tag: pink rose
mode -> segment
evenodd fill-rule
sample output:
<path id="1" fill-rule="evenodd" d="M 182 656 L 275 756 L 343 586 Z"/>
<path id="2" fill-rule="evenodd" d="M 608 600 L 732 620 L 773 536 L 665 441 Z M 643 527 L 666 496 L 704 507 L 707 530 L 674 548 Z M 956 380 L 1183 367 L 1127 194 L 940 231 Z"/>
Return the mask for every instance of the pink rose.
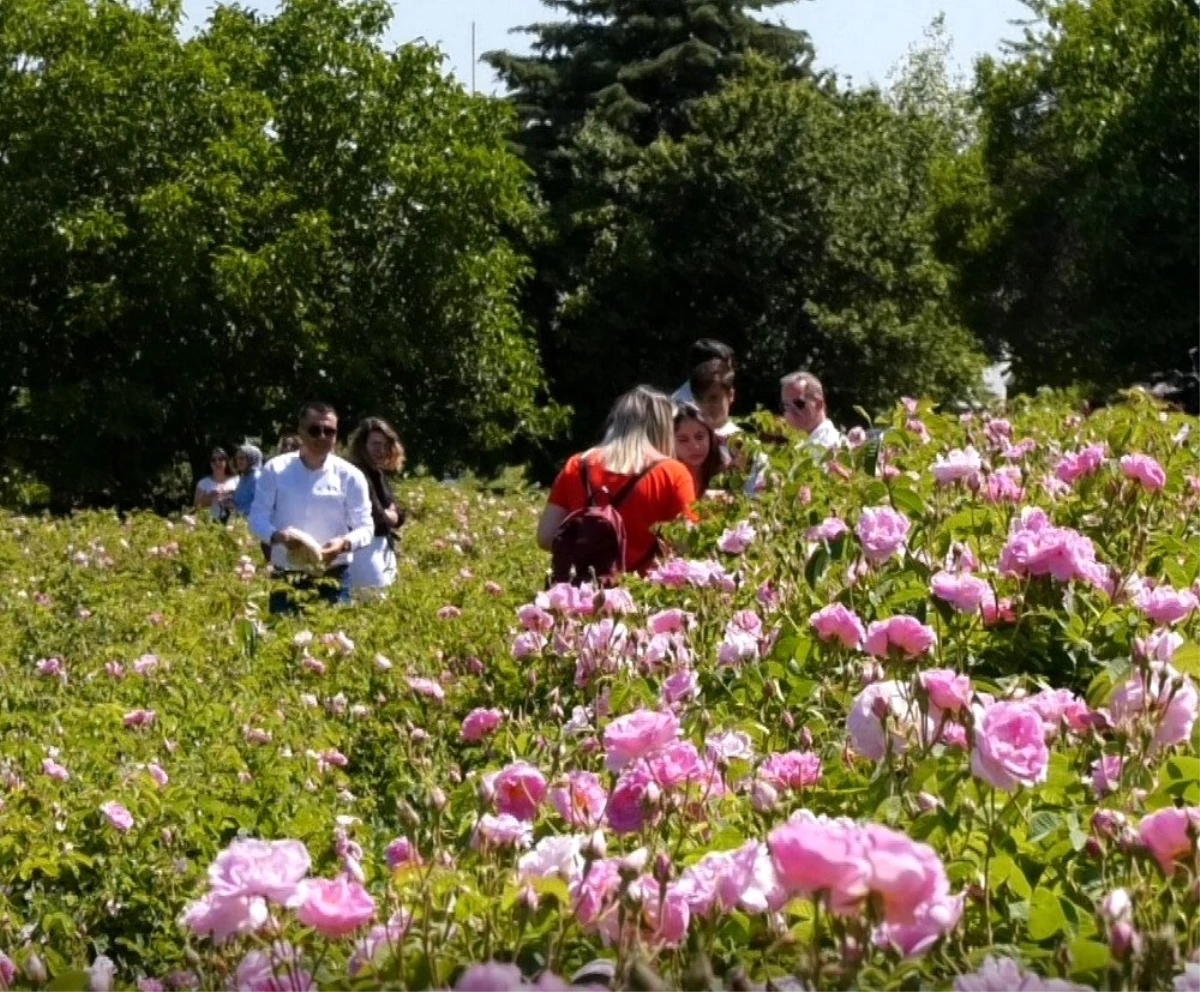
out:
<path id="1" fill-rule="evenodd" d="M 385 857 L 388 867 L 393 871 L 402 866 L 411 864 L 416 865 L 421 864 L 421 859 L 418 851 L 409 839 L 405 837 L 398 837 L 390 842 L 385 852 Z"/>
<path id="2" fill-rule="evenodd" d="M 100 806 L 100 810 L 109 825 L 121 832 L 126 832 L 134 826 L 134 819 L 131 813 L 120 803 L 113 801 L 108 801 Z"/>
<path id="3" fill-rule="evenodd" d="M 926 654 L 936 642 L 936 634 L 933 629 L 908 616 L 895 616 L 886 620 L 872 622 L 867 631 L 864 647 L 867 652 L 881 658 L 887 658 L 894 652 L 905 658 L 914 658 Z"/>
<path id="4" fill-rule="evenodd" d="M 518 660 L 541 653 L 548 643 L 548 639 L 540 631 L 528 630 L 516 636 L 513 641 L 511 651 L 513 658 Z"/>
<path id="5" fill-rule="evenodd" d="M 1134 598 L 1135 606 L 1157 625 L 1173 625 L 1186 618 L 1200 605 L 1196 595 L 1189 590 L 1176 590 L 1167 585 L 1161 585 L 1152 589 L 1142 588 Z"/>
<path id="6" fill-rule="evenodd" d="M 550 789 L 549 794 L 550 801 L 566 823 L 574 828 L 593 829 L 601 823 L 608 801 L 608 796 L 598 777 L 593 773 L 581 771 L 571 771 L 567 776 L 564 784 Z"/>
<path id="7" fill-rule="evenodd" d="M 502 847 L 511 846 L 521 848 L 528 847 L 532 841 L 532 825 L 527 821 L 520 820 L 509 814 L 494 815 L 484 814 L 480 818 L 472 838 L 472 846 L 477 849 L 484 847 Z"/>
<path id="8" fill-rule="evenodd" d="M 725 530 L 718 541 L 717 548 L 724 553 L 739 555 L 745 552 L 756 537 L 756 530 L 747 521 L 740 521 L 734 528 Z"/>
<path id="9" fill-rule="evenodd" d="M 264 898 L 256 896 L 222 896 L 215 893 L 209 893 L 188 905 L 179 918 L 179 923 L 199 936 L 208 936 L 219 946 L 235 936 L 254 933 L 266 923 L 269 913 Z"/>
<path id="10" fill-rule="evenodd" d="M 617 834 L 636 833 L 642 829 L 648 818 L 653 818 L 656 813 L 656 796 L 660 795 L 661 791 L 644 765 L 639 762 L 622 773 L 611 793 L 606 807 L 605 814 L 609 827 Z"/>
<path id="11" fill-rule="evenodd" d="M 1119 755 L 1105 755 L 1100 759 L 1094 762 L 1092 768 L 1091 784 L 1095 795 L 1098 800 L 1115 791 L 1119 788 L 1123 762 Z"/>
<path id="12" fill-rule="evenodd" d="M 856 650 L 865 639 L 866 633 L 860 619 L 855 614 L 840 603 L 832 603 L 813 614 L 810 618 L 810 623 L 822 641 L 835 640 L 845 647 Z"/>
<path id="13" fill-rule="evenodd" d="M 479 742 L 494 732 L 503 720 L 503 713 L 498 709 L 476 708 L 469 713 L 463 721 L 460 734 L 465 741 Z"/>
<path id="14" fill-rule="evenodd" d="M 921 672 L 919 676 L 921 684 L 933 705 L 946 712 L 955 713 L 970 706 L 972 687 L 970 678 L 964 675 L 960 675 L 949 669 L 938 669 Z"/>
<path id="15" fill-rule="evenodd" d="M 881 562 L 895 554 L 904 544 L 910 528 L 910 523 L 904 515 L 886 507 L 863 509 L 857 526 L 856 532 L 863 546 L 866 557 L 873 562 Z"/>
<path id="16" fill-rule="evenodd" d="M 1110 712 L 1115 723 L 1128 727 L 1145 711 L 1157 723 L 1152 748 L 1169 747 L 1189 741 L 1200 707 L 1200 697 L 1192 680 L 1176 671 L 1172 666 L 1152 661 L 1149 665 L 1149 680 L 1147 686 L 1141 671 L 1135 671 L 1130 679 L 1115 690 L 1110 702 Z"/>
<path id="17" fill-rule="evenodd" d="M 965 895 L 951 896 L 947 890 L 914 907 L 912 922 L 905 924 L 885 923 L 878 927 L 872 936 L 872 942 L 877 946 L 894 948 L 905 958 L 915 958 L 927 953 L 943 935 L 953 930 L 960 923 L 965 901 Z"/>
<path id="18" fill-rule="evenodd" d="M 404 679 L 410 689 L 417 694 L 438 702 L 443 702 L 445 698 L 445 693 L 441 686 L 435 681 L 425 678 L 408 676 Z"/>
<path id="19" fill-rule="evenodd" d="M 1106 446 L 1102 444 L 1096 444 L 1088 447 L 1079 452 L 1066 454 L 1056 466 L 1055 475 L 1061 482 L 1073 485 L 1078 479 L 1091 474 L 1098 470 L 1103 463 L 1106 455 Z"/>
<path id="20" fill-rule="evenodd" d="M 943 863 L 933 848 L 923 843 L 913 841 L 907 835 L 878 824 L 868 824 L 862 828 L 867 846 L 867 861 L 870 868 L 868 888 L 881 907 L 884 918 L 890 924 L 907 925 L 915 923 L 917 908 L 927 904 L 937 896 L 948 894 L 948 882 Z"/>
<path id="21" fill-rule="evenodd" d="M 153 710 L 149 710 L 138 708 L 124 715 L 123 720 L 124 726 L 128 728 L 139 728 L 151 725 L 154 721 L 157 713 Z"/>
<path id="22" fill-rule="evenodd" d="M 1029 704 L 1017 702 L 998 702 L 985 707 L 976 715 L 974 748 L 971 761 L 972 773 L 996 788 L 1011 792 L 1021 785 L 1030 786 L 1045 781 L 1048 769 L 1049 753 L 1045 740 L 1043 721 L 1035 708 Z"/>
<path id="23" fill-rule="evenodd" d="M 282 905 L 290 901 L 311 867 L 311 860 L 305 845 L 295 840 L 265 841 L 251 838 L 233 841 L 228 847 L 219 853 L 208 869 L 207 875 L 213 894 L 224 897 L 260 896 Z"/>
<path id="24" fill-rule="evenodd" d="M 909 738 L 915 735 L 921 716 L 915 700 L 909 697 L 903 684 L 896 681 L 882 681 L 868 685 L 853 701 L 847 717 L 847 728 L 851 750 L 872 761 L 883 761 L 890 747 L 893 754 L 903 754 L 907 748 Z"/>
<path id="25" fill-rule="evenodd" d="M 545 797 L 547 788 L 546 780 L 538 768 L 519 760 L 509 765 L 496 775 L 492 781 L 497 809 L 502 814 L 509 814 L 520 820 L 531 821 L 535 818 L 537 809 Z"/>
<path id="26" fill-rule="evenodd" d="M 1091 711 L 1085 702 L 1066 689 L 1046 689 L 1025 700 L 1039 713 L 1045 726 L 1046 740 L 1052 740 L 1057 736 L 1064 723 L 1070 732 L 1079 734 L 1086 733 L 1091 725 Z"/>
<path id="27" fill-rule="evenodd" d="M 70 779 L 70 774 L 66 768 L 50 758 L 43 759 L 42 766 L 43 773 L 55 780 L 60 781 L 66 781 Z"/>
<path id="28" fill-rule="evenodd" d="M 1121 471 L 1125 477 L 1136 481 L 1142 485 L 1147 491 L 1154 492 L 1164 488 L 1166 481 L 1166 474 L 1161 465 L 1152 457 L 1141 454 L 1132 454 L 1121 457 L 1119 464 Z"/>
<path id="29" fill-rule="evenodd" d="M 698 676 L 694 670 L 687 668 L 681 668 L 676 671 L 664 681 L 661 691 L 661 697 L 663 702 L 668 705 L 675 705 L 698 697 L 700 693 Z"/>
<path id="30" fill-rule="evenodd" d="M 1137 637 L 1134 641 L 1135 655 L 1141 658 L 1168 664 L 1185 642 L 1183 637 L 1174 631 L 1163 629 L 1154 631 L 1145 638 Z"/>
<path id="31" fill-rule="evenodd" d="M 455 984 L 455 992 L 514 992 L 526 987 L 520 969 L 514 965 L 489 961 L 485 963 L 471 966 L 466 969 Z"/>
<path id="32" fill-rule="evenodd" d="M 809 896 L 828 892 L 834 911 L 843 913 L 854 912 L 868 893 L 871 870 L 867 844 L 860 828 L 849 820 L 817 817 L 805 810 L 801 810 L 784 824 L 772 830 L 768 836 L 767 843 L 779 881 L 790 892 Z"/>
<path id="33" fill-rule="evenodd" d="M 678 608 L 671 608 L 655 613 L 648 618 L 647 625 L 649 630 L 654 634 L 660 634 L 683 633 L 694 624 L 694 618 L 690 613 Z"/>
<path id="34" fill-rule="evenodd" d="M 1142 819 L 1139 829 L 1140 839 L 1158 863 L 1165 874 L 1169 876 L 1173 873 L 1175 861 L 1181 858 L 1190 858 L 1195 850 L 1197 832 L 1200 828 L 1200 807 L 1189 807 L 1185 808 L 1167 807 L 1149 814 Z"/>
<path id="35" fill-rule="evenodd" d="M 988 582 L 967 572 L 953 573 L 941 570 L 932 577 L 930 584 L 934 596 L 948 602 L 958 611 L 964 613 L 976 613 L 985 602 L 994 602 L 994 595 Z"/>
<path id="36" fill-rule="evenodd" d="M 936 481 L 940 486 L 968 480 L 973 477 L 977 478 L 982 466 L 980 455 L 973 446 L 968 446 L 965 450 L 955 449 L 950 451 L 945 459 L 938 456 L 931 470 Z"/>
<path id="37" fill-rule="evenodd" d="M 679 737 L 679 721 L 673 713 L 642 709 L 612 721 L 606 728 L 603 735 L 606 752 L 606 764 L 610 771 L 617 772 L 633 761 L 670 743 Z"/>
<path id="38" fill-rule="evenodd" d="M 836 517 L 831 517 L 824 520 L 818 525 L 808 528 L 806 532 L 806 539 L 810 541 L 818 541 L 831 542 L 849 532 L 849 528 L 844 521 Z"/>
<path id="39" fill-rule="evenodd" d="M 784 753 L 770 755 L 759 769 L 759 776 L 764 780 L 776 788 L 798 790 L 814 785 L 819 780 L 821 773 L 821 762 L 818 756 L 810 752 L 793 751 Z"/>
<path id="40" fill-rule="evenodd" d="M 296 911 L 297 919 L 305 925 L 311 927 L 327 939 L 338 939 L 351 933 L 372 919 L 375 913 L 375 902 L 361 884 L 345 875 L 332 879 L 311 879 L 304 882 L 297 893 L 299 904 Z"/>
<path id="41" fill-rule="evenodd" d="M 1010 958 L 988 957 L 978 972 L 957 977 L 954 981 L 954 992 L 1091 992 L 1090 987 L 1061 980 L 1045 980 L 1031 972 L 1024 971 L 1018 962 Z"/>
<path id="42" fill-rule="evenodd" d="M 664 893 L 656 881 L 648 877 L 643 880 L 644 901 L 642 905 L 643 938 L 652 946 L 677 947 L 685 941 L 690 921 L 690 913 L 685 894 L 675 885 L 668 885 Z"/>

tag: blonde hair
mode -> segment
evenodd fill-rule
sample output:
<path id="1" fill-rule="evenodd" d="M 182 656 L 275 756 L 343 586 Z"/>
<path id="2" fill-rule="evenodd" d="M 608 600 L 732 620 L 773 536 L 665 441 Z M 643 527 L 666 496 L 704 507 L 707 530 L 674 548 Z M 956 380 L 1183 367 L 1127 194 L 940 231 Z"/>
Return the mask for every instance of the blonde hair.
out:
<path id="1" fill-rule="evenodd" d="M 649 463 L 674 456 L 674 439 L 673 404 L 665 394 L 647 386 L 638 386 L 618 398 L 611 409 L 602 443 L 584 455 L 595 454 L 605 469 L 614 474 L 631 475 L 641 471 Z"/>

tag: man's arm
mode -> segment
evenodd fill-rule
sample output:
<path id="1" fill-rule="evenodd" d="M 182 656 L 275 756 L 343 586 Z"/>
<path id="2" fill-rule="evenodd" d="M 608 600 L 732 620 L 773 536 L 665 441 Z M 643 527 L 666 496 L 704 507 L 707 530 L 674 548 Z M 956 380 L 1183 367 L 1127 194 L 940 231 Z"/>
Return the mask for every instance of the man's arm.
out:
<path id="1" fill-rule="evenodd" d="M 278 482 L 277 474 L 268 463 L 258 478 L 253 501 L 248 518 L 248 525 L 251 532 L 260 541 L 266 543 L 279 543 L 274 539 L 275 528 L 273 519 L 277 495 Z"/>

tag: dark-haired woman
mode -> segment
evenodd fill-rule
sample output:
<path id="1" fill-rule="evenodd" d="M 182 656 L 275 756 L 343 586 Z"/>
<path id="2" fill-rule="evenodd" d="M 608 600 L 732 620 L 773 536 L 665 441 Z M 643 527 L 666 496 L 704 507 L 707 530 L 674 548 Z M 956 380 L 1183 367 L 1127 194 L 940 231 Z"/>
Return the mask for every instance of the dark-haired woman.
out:
<path id="1" fill-rule="evenodd" d="M 685 402 L 675 404 L 674 419 L 674 431 L 676 456 L 688 469 L 692 476 L 697 496 L 702 497 L 709 488 L 713 479 L 722 469 L 725 463 L 719 439 L 697 405 Z"/>
<path id="2" fill-rule="evenodd" d="M 348 460 L 362 471 L 368 482 L 375 536 L 367 546 L 353 552 L 347 577 L 353 590 L 381 590 L 393 584 L 396 578 L 395 533 L 405 520 L 405 512 L 397 505 L 387 480 L 387 475 L 399 472 L 403 466 L 405 453 L 398 434 L 384 419 L 369 416 L 360 423 L 350 438 Z"/>
<path id="3" fill-rule="evenodd" d="M 194 504 L 198 508 L 208 508 L 211 518 L 219 522 L 224 522 L 230 515 L 232 498 L 238 482 L 237 476 L 230 472 L 229 458 L 224 449 L 218 447 L 213 449 L 210 459 L 211 474 L 199 480 L 195 490 Z"/>

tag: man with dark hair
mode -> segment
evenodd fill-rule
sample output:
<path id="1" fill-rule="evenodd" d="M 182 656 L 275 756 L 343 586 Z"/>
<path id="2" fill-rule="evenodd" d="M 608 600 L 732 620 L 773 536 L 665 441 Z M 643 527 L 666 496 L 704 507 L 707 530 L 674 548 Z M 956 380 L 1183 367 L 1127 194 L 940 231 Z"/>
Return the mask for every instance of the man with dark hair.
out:
<path id="1" fill-rule="evenodd" d="M 734 351 L 729 345 L 715 339 L 705 338 L 696 340 L 689 348 L 687 372 L 689 376 L 699 366 L 715 359 L 720 359 L 728 363 L 731 374 L 734 369 Z M 671 398 L 678 403 L 697 403 L 689 382 L 686 382 L 673 393 Z"/>
<path id="2" fill-rule="evenodd" d="M 359 469 L 333 453 L 338 432 L 338 415 L 330 405 L 312 401 L 301 407 L 299 425 L 300 450 L 273 457 L 265 466 L 258 481 L 249 518 L 251 533 L 270 546 L 274 574 L 287 580 L 294 589 L 315 589 L 326 602 L 345 601 L 350 592 L 343 580 L 352 552 L 368 544 L 374 533 L 367 482 Z M 289 590 L 279 590 L 271 594 L 270 610 L 273 614 L 295 609 Z"/>

